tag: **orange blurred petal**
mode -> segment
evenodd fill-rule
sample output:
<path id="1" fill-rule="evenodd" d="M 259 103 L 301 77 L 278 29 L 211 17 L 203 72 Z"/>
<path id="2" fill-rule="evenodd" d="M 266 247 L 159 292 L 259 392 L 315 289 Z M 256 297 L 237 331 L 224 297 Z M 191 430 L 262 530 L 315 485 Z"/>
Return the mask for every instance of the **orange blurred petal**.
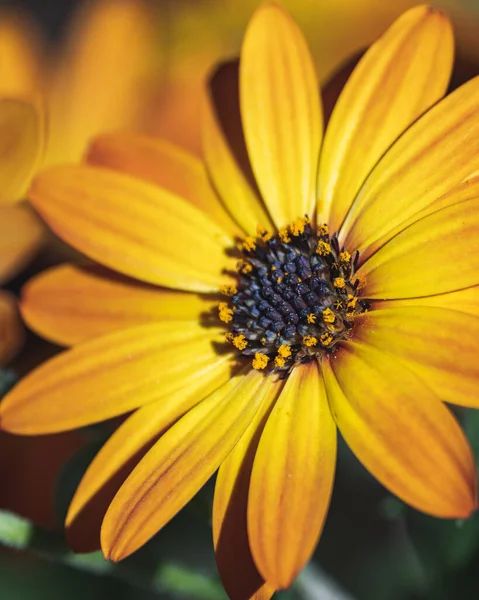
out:
<path id="1" fill-rule="evenodd" d="M 416 121 L 383 156 L 363 185 L 351 207 L 340 233 L 340 241 L 352 250 L 360 250 L 363 261 L 397 233 L 402 224 L 431 204 L 479 168 L 479 77 L 476 77 L 449 95 Z"/>
<path id="2" fill-rule="evenodd" d="M 90 164 L 108 167 L 154 183 L 189 201 L 203 211 L 220 227 L 231 236 L 240 236 L 244 233 L 231 218 L 212 189 L 203 163 L 195 156 L 167 141 L 133 133 L 113 133 L 103 135 L 95 139 L 89 149 L 86 159 Z"/>
<path id="3" fill-rule="evenodd" d="M 115 171 L 89 166 L 54 167 L 35 178 L 28 198 L 53 230 L 68 243 L 104 265 L 146 282 L 194 291 L 215 292 L 224 282 L 224 271 L 233 260 L 228 261 L 224 249 L 233 245 L 233 241 L 202 212 L 182 198 L 152 184 Z"/>
<path id="4" fill-rule="evenodd" d="M 39 160 L 43 147 L 43 124 L 39 106 L 28 101 L 10 98 L 0 98 L 0 205 L 13 203 L 22 199 Z"/>
<path id="5" fill-rule="evenodd" d="M 23 344 L 25 335 L 16 300 L 14 296 L 6 291 L 0 290 L 0 367 L 6 365 L 18 352 Z"/>
<path id="6" fill-rule="evenodd" d="M 0 11 L 0 96 L 19 97 L 29 96 L 33 92 L 39 88 L 40 67 L 39 62 L 43 49 L 38 30 L 26 15 L 3 7 Z"/>
<path id="7" fill-rule="evenodd" d="M 417 509 L 435 516 L 451 518 L 467 518 L 476 507 L 476 478 L 473 457 L 464 434 L 452 414 L 431 390 L 412 372 L 401 358 L 362 344 L 347 343 L 335 358 L 322 363 L 328 397 L 333 415 L 344 438 L 357 457 L 378 480 L 401 499 Z"/>
<path id="8" fill-rule="evenodd" d="M 272 227 L 272 222 L 260 198 L 251 168 L 246 148 L 240 114 L 238 61 L 221 64 L 209 80 L 207 101 L 204 102 L 203 113 L 203 146 L 206 164 L 213 183 L 228 210 L 240 226 L 250 235 L 256 236 L 258 224 L 268 228 Z"/>
<path id="9" fill-rule="evenodd" d="M 1 428 L 15 433 L 30 434 L 50 433 L 76 428 L 120 415 L 148 403 L 153 402 L 186 387 L 194 388 L 200 385 L 204 378 L 217 377 L 216 371 L 229 371 L 228 355 L 219 356 L 214 345 L 222 339 L 219 330 L 202 328 L 197 322 L 167 322 L 138 326 L 83 343 L 45 363 L 20 381 L 4 399 L 0 407 Z"/>
<path id="10" fill-rule="evenodd" d="M 380 350 L 394 354 L 407 363 L 409 368 L 417 374 L 441 400 L 460 405 L 479 408 L 479 365 L 476 348 L 479 337 L 479 319 L 475 316 L 444 308 L 425 306 L 414 306 L 414 300 L 400 307 L 390 307 L 388 302 L 376 303 L 375 309 L 359 317 L 355 337 L 359 341 Z"/>
<path id="11" fill-rule="evenodd" d="M 265 426 L 254 461 L 248 501 L 248 532 L 253 557 L 262 576 L 277 589 L 288 587 L 311 556 L 319 538 L 328 509 L 333 483 L 336 459 L 336 428 L 328 406 L 324 385 L 316 361 L 293 369 L 287 380 L 285 386 Z"/>
<path id="12" fill-rule="evenodd" d="M 31 328 L 44 337 L 56 343 L 67 346 L 76 344 L 98 336 L 144 323 L 164 321 L 190 321 L 200 318 L 200 315 L 211 311 L 215 303 L 209 297 L 151 286 L 123 276 L 97 265 L 85 265 L 65 264 L 45 271 L 29 280 L 22 290 L 21 308 L 23 317 Z"/>
<path id="13" fill-rule="evenodd" d="M 252 557 L 247 534 L 247 505 L 252 467 L 258 444 L 266 421 L 285 382 L 270 380 L 270 388 L 253 420 L 219 469 L 215 487 L 213 511 L 213 534 L 217 565 L 224 586 L 230 600 L 269 600 L 275 591 L 272 586 L 264 582 L 255 565 Z"/>
<path id="14" fill-rule="evenodd" d="M 427 6 L 418 6 L 404 13 L 366 53 L 348 81 L 335 107 L 327 129 L 320 160 L 318 220 L 329 224 L 332 231 L 338 230 L 361 185 L 372 168 L 384 152 L 415 119 L 444 95 L 449 81 L 453 62 L 454 44 L 450 22 L 444 14 Z"/>
<path id="15" fill-rule="evenodd" d="M 322 132 L 322 117 L 320 103 L 319 86 L 311 56 L 301 30 L 287 13 L 277 5 L 265 4 L 256 11 L 247 28 L 241 53 L 240 68 L 240 104 L 246 142 L 255 177 L 271 216 L 279 228 L 306 214 L 312 215 L 315 202 L 315 182 Z"/>
<path id="16" fill-rule="evenodd" d="M 172 518 L 194 495 L 216 470 L 237 442 L 253 418 L 269 388 L 269 379 L 251 369 L 246 375 L 238 375 L 191 410 L 163 435 L 136 468 L 119 491 L 106 514 L 101 533 L 103 551 L 106 557 L 116 561 L 126 557 L 144 544 Z"/>
<path id="17" fill-rule="evenodd" d="M 5 282 L 12 278 L 24 268 L 33 257 L 39 248 L 44 236 L 44 228 L 39 220 L 27 206 L 0 206 L 0 284 Z"/>
<path id="18" fill-rule="evenodd" d="M 145 106 L 150 102 L 152 72 L 155 66 L 154 57 L 160 55 L 157 51 L 157 37 L 159 29 L 154 26 L 156 18 L 150 3 L 144 0 L 93 0 L 81 6 L 68 35 L 68 46 L 62 51 L 62 59 L 55 72 L 51 84 L 50 107 L 50 132 L 47 165 L 63 162 L 77 162 L 81 157 L 90 139 L 102 132 L 132 126 L 138 126 L 145 115 Z"/>

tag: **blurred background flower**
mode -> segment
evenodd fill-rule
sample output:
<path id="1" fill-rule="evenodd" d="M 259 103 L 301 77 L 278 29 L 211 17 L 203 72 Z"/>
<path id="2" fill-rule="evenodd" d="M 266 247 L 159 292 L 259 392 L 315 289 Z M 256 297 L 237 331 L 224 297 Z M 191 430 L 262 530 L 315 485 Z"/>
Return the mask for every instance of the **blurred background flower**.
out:
<path id="1" fill-rule="evenodd" d="M 90 138 L 100 132 L 118 129 L 135 129 L 161 135 L 197 153 L 201 151 L 199 120 L 205 78 L 218 61 L 237 56 L 245 25 L 260 0 L 62 0 L 46 2 L 35 0 L 5 0 L 0 15 L 0 95 L 24 95 L 42 91 L 49 113 L 49 137 L 44 164 L 79 160 Z M 441 522 L 412 511 L 390 496 L 363 470 L 344 445 L 340 445 L 337 479 L 329 519 L 316 557 L 300 578 L 296 589 L 279 597 L 333 600 L 443 600 L 479 598 L 479 520 Z M 207 486 L 190 506 L 137 557 L 115 568 L 96 554 L 75 557 L 67 549 L 61 536 L 48 535 L 30 522 L 0 513 L 0 540 L 26 552 L 0 551 L 0 597 L 28 599 L 84 598 L 163 598 L 224 598 L 215 570 L 208 519 L 211 511 L 211 486 Z M 90 429 L 79 439 L 35 438 L 27 446 L 24 439 L 0 437 L 0 465 L 1 507 L 12 509 L 46 527 L 60 521 L 77 482 L 111 429 Z M 350 55 L 361 53 L 403 10 L 419 2 L 411 0 L 388 2 L 381 0 L 283 0 L 309 40 L 322 84 L 333 81 L 328 90 L 334 100 L 346 77 Z M 479 2 L 475 0 L 439 0 L 433 4 L 447 10 L 455 25 L 458 57 L 453 87 L 479 72 Z M 27 347 L 11 365 L 18 375 L 25 373 L 58 347 L 42 345 L 29 333 Z M 64 247 L 48 244 L 27 272 L 28 276 L 65 258 Z M 479 417 L 465 411 L 459 413 L 474 448 L 479 452 Z M 17 277 L 8 287 L 15 294 L 26 277 Z M 51 499 L 56 486 L 56 507 Z M 325 570 L 339 583 L 340 590 Z M 58 474 L 67 459 L 69 465 Z"/>

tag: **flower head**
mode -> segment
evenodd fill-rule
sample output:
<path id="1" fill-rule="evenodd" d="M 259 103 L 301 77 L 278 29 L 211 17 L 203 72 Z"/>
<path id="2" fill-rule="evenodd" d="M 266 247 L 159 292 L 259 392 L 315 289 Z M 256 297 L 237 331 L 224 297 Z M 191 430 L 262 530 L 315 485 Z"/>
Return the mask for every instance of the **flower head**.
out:
<path id="1" fill-rule="evenodd" d="M 440 517 L 466 517 L 476 506 L 474 464 L 463 432 L 443 402 L 479 407 L 478 391 L 479 178 L 471 176 L 479 167 L 479 77 L 444 98 L 452 66 L 453 42 L 449 20 L 441 13 L 421 5 L 404 14 L 362 58 L 341 94 L 324 136 L 315 70 L 301 31 L 279 6 L 267 5 L 257 10 L 248 27 L 242 49 L 238 79 L 234 66 L 216 72 L 214 100 L 228 99 L 228 120 L 215 102 L 203 112 L 206 167 L 177 148 L 139 136 L 116 134 L 98 138 L 88 154 L 89 165 L 51 169 L 37 178 L 29 195 L 36 208 L 59 235 L 107 268 L 58 267 L 27 284 L 22 308 L 28 323 L 49 338 L 75 346 L 25 378 L 1 404 L 1 426 L 20 434 L 44 433 L 74 428 L 133 411 L 108 441 L 88 469 L 71 504 L 66 524 L 71 529 L 109 484 L 130 473 L 109 504 L 100 536 L 105 555 L 118 561 L 137 549 L 176 514 L 219 467 L 213 511 L 213 533 L 219 568 L 231 598 L 269 598 L 275 589 L 287 587 L 309 558 L 319 538 L 329 502 L 335 471 L 337 426 L 356 455 L 384 485 L 414 507 Z M 242 124 L 232 122 L 237 91 Z"/>

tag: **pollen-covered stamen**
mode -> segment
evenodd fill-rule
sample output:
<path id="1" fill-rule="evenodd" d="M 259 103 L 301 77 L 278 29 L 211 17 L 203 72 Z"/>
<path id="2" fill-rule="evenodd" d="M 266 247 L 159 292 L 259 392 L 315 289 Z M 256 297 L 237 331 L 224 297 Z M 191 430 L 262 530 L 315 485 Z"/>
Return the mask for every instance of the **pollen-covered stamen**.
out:
<path id="1" fill-rule="evenodd" d="M 226 338 L 242 355 L 251 357 L 253 368 L 288 373 L 295 364 L 307 362 L 326 353 L 332 353 L 338 342 L 350 336 L 355 316 L 368 308 L 367 302 L 357 297 L 358 281 L 355 274 L 358 253 L 352 254 L 340 247 L 336 235 L 330 237 L 327 225 L 320 225 L 314 230 L 308 218 L 302 218 L 281 229 L 275 235 L 258 226 L 258 238 L 248 237 L 239 246 L 244 258 L 237 264 L 238 278 L 237 285 L 224 286 L 222 290 L 230 302 L 221 302 L 218 307 L 220 319 L 229 326 Z"/>

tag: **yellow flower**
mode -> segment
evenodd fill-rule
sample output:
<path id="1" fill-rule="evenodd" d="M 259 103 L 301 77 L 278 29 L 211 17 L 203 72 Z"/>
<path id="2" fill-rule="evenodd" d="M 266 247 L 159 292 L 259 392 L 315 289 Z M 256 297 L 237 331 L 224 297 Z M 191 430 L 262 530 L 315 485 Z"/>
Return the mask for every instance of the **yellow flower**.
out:
<path id="1" fill-rule="evenodd" d="M 103 131 L 139 127 L 147 124 L 153 113 L 153 81 L 160 79 L 158 65 L 162 56 L 158 39 L 158 27 L 155 14 L 146 0 L 93 0 L 83 4 L 74 14 L 63 45 L 58 49 L 47 48 L 33 24 L 22 15 L 3 9 L 0 15 L 0 95 L 20 96 L 41 92 L 48 110 L 48 138 L 44 158 L 45 165 L 77 161 L 82 158 L 89 140 Z"/>
<path id="2" fill-rule="evenodd" d="M 19 273 L 26 265 L 38 250 L 43 234 L 43 226 L 31 211 L 25 206 L 18 204 L 24 193 L 39 159 L 42 143 L 42 125 L 38 108 L 30 102 L 18 99 L 0 98 L 0 286 Z M 23 331 L 15 297 L 10 293 L 0 289 L 0 367 L 8 363 L 20 348 L 23 341 Z"/>
<path id="3" fill-rule="evenodd" d="M 479 77 L 444 98 L 453 63 L 453 39 L 448 19 L 441 12 L 420 6 L 406 13 L 365 53 L 340 96 L 323 139 L 322 115 L 316 75 L 304 38 L 292 19 L 277 5 L 259 7 L 248 26 L 241 53 L 238 89 L 242 123 L 234 109 L 238 74 L 230 64 L 224 95 L 211 96 L 203 116 L 205 164 L 184 152 L 132 134 L 109 134 L 95 140 L 86 165 L 54 168 L 38 176 L 30 192 L 31 202 L 57 234 L 105 267 L 59 266 L 29 282 L 24 291 L 23 314 L 32 327 L 52 340 L 75 346 L 26 377 L 1 403 L 0 418 L 3 428 L 20 434 L 40 434 L 72 429 L 131 412 L 90 465 L 69 508 L 67 524 L 71 539 L 98 498 L 111 498 L 111 487 L 122 483 L 103 519 L 101 538 L 104 555 L 117 561 L 134 552 L 176 514 L 219 467 L 213 510 L 213 534 L 219 569 L 228 593 L 234 598 L 269 598 L 275 589 L 288 587 L 315 549 L 325 519 L 334 478 L 337 427 L 358 458 L 393 493 L 420 510 L 442 517 L 467 517 L 476 507 L 474 466 L 467 440 L 444 402 L 478 407 L 479 273 L 479 178 L 471 175 L 479 169 Z M 234 282 L 237 293 L 225 303 L 232 321 L 218 320 L 217 291 Z M 306 215 L 311 219 L 295 236 L 290 226 Z M 268 241 L 257 236 L 258 223 L 274 234 Z M 317 254 L 319 237 L 331 246 L 327 255 Z M 256 242 L 238 250 L 234 240 L 250 237 Z M 227 102 L 229 118 L 217 107 L 220 100 Z M 335 316 L 308 320 L 309 314 Z M 339 276 L 345 286 L 333 286 Z"/>

